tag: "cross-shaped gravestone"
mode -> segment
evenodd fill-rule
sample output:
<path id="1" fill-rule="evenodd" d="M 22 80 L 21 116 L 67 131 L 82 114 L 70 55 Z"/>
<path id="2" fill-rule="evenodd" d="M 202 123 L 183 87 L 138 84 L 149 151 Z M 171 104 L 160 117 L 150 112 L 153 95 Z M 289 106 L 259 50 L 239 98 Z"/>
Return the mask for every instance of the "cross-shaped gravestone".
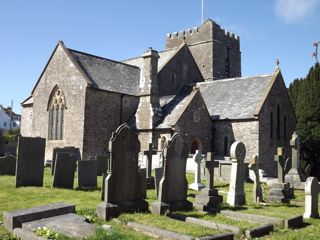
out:
<path id="1" fill-rule="evenodd" d="M 206 157 L 205 166 L 206 185 L 206 188 L 209 189 L 214 189 L 214 168 L 219 166 L 219 162 L 215 161 L 214 160 L 214 153 L 210 152 L 208 152 Z"/>
<path id="2" fill-rule="evenodd" d="M 259 174 L 258 155 L 254 155 L 249 165 L 249 169 L 251 169 L 254 173 L 255 176 L 253 190 L 253 202 L 257 204 L 263 201 L 263 197 L 262 190 L 260 183 Z"/>
<path id="3" fill-rule="evenodd" d="M 319 184 L 317 178 L 313 177 L 308 177 L 305 184 L 305 207 L 304 218 L 319 218 L 318 207 L 318 196 L 320 189 Z"/>
<path id="4" fill-rule="evenodd" d="M 301 141 L 299 136 L 294 132 L 290 141 L 290 145 L 292 148 L 292 168 L 298 169 L 299 167 L 300 154 L 301 146 Z"/>
<path id="5" fill-rule="evenodd" d="M 284 148 L 282 147 L 278 147 L 277 150 L 277 155 L 274 156 L 274 161 L 278 162 L 277 163 L 278 180 L 279 183 L 284 183 L 284 171 L 285 161 L 285 157 L 283 156 L 283 152 Z"/>
<path id="6" fill-rule="evenodd" d="M 146 177 L 147 179 L 153 177 L 151 176 L 152 168 L 152 156 L 156 154 L 158 152 L 154 150 L 153 151 L 152 144 L 153 143 L 149 143 L 149 147 L 147 151 L 144 151 L 144 155 L 148 156 L 147 157 L 146 166 L 147 171 L 146 173 Z"/>
<path id="7" fill-rule="evenodd" d="M 194 162 L 195 160 L 196 165 L 195 174 L 194 183 L 190 184 L 189 187 L 191 189 L 198 191 L 204 188 L 205 188 L 205 184 L 204 186 L 201 182 L 201 162 L 204 158 L 202 154 L 201 155 L 197 149 L 193 157 Z"/>

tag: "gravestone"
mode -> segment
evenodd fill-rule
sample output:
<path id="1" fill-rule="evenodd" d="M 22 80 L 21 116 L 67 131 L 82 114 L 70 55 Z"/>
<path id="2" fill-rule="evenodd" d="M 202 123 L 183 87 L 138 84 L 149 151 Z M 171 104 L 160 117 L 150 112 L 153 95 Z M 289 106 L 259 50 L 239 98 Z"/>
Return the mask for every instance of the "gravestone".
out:
<path id="1" fill-rule="evenodd" d="M 99 217 L 105 220 L 117 216 L 122 212 L 127 212 L 148 211 L 148 203 L 143 199 L 143 195 L 141 189 L 142 184 L 138 167 L 138 155 L 140 147 L 140 143 L 136 134 L 127 124 L 121 124 L 113 134 L 109 142 L 109 147 L 111 154 L 108 166 L 107 176 L 105 182 L 105 193 L 104 202 L 103 202 L 97 206 L 96 210 Z"/>
<path id="2" fill-rule="evenodd" d="M 222 203 L 223 199 L 222 195 L 218 195 L 218 191 L 214 187 L 214 167 L 218 167 L 219 163 L 215 161 L 214 160 L 214 153 L 208 152 L 206 158 L 205 164 L 206 172 L 205 174 L 206 178 L 206 188 L 201 190 L 200 194 L 196 195 L 196 200 L 194 204 L 194 207 L 198 210 L 211 212 L 216 211 L 217 207 Z"/>
<path id="3" fill-rule="evenodd" d="M 146 197 L 147 191 L 147 181 L 146 183 L 147 169 L 145 168 L 140 168 L 139 171 L 140 180 L 141 184 L 140 187 L 141 185 L 141 192 L 143 199 L 146 199 L 147 195 Z"/>
<path id="4" fill-rule="evenodd" d="M 103 173 L 107 172 L 107 168 L 108 168 L 107 164 L 110 157 L 110 153 L 107 153 L 107 155 L 97 155 L 95 158 L 97 162 L 97 174 L 98 176 L 102 176 Z"/>
<path id="5" fill-rule="evenodd" d="M 1 129 L 0 131 L 0 157 L 4 156 L 5 154 L 5 141 L 3 137 L 3 133 Z"/>
<path id="6" fill-rule="evenodd" d="M 240 205 L 244 205 L 246 202 L 244 188 L 244 170 L 243 172 L 244 164 L 244 159 L 246 155 L 246 150 L 245 145 L 241 142 L 234 142 L 231 146 L 230 151 L 230 155 L 232 163 L 230 181 L 229 190 L 227 198 L 227 203 L 232 206 Z"/>
<path id="7" fill-rule="evenodd" d="M 284 149 L 282 147 L 278 147 L 277 150 L 277 155 L 274 156 L 274 160 L 277 162 L 278 180 L 277 182 L 271 184 L 271 188 L 269 192 L 269 201 L 272 202 L 288 203 L 290 202 L 290 198 L 293 196 L 293 192 L 290 188 L 290 184 L 284 182 L 284 176 L 285 158 L 283 153 Z"/>
<path id="8" fill-rule="evenodd" d="M 198 191 L 204 188 L 205 188 L 205 184 L 204 186 L 201 182 L 201 163 L 204 158 L 204 156 L 202 154 L 201 155 L 197 149 L 194 155 L 193 154 L 193 159 L 196 164 L 195 172 L 194 183 L 190 184 L 189 187 L 191 189 Z"/>
<path id="9" fill-rule="evenodd" d="M 286 182 L 290 183 L 291 187 L 299 189 L 304 188 L 304 184 L 303 181 L 305 181 L 305 178 L 301 172 L 300 165 L 300 160 L 301 144 L 301 140 L 299 136 L 294 132 L 290 141 L 290 145 L 292 150 L 292 155 L 291 160 L 292 164 L 291 168 L 289 172 L 285 177 L 285 182 Z"/>
<path id="10" fill-rule="evenodd" d="M 154 170 L 155 172 L 155 176 L 154 180 L 155 182 L 156 198 L 158 198 L 159 189 L 159 185 L 163 175 L 163 167 L 159 168 L 155 168 Z"/>
<path id="11" fill-rule="evenodd" d="M 90 188 L 97 187 L 97 161 L 95 160 L 82 160 L 78 161 L 78 187 L 81 188 Z"/>
<path id="12" fill-rule="evenodd" d="M 76 168 L 77 167 L 76 163 L 77 155 L 73 152 L 57 152 L 53 179 L 53 187 L 64 188 L 73 189 L 74 180 Z"/>
<path id="13" fill-rule="evenodd" d="M 187 200 L 187 191 L 188 185 L 186 177 L 186 163 L 189 151 L 185 143 L 182 138 L 179 134 L 175 133 L 172 137 L 166 144 L 163 150 L 164 168 L 163 172 L 163 176 L 160 182 L 159 189 L 158 200 L 151 205 L 151 212 L 159 215 L 164 214 L 168 211 L 173 211 L 188 210 L 192 209 L 192 203 Z"/>
<path id="14" fill-rule="evenodd" d="M 319 184 L 317 178 L 313 177 L 308 177 L 305 183 L 305 211 L 303 217 L 306 218 L 319 218 L 318 207 L 318 198 L 320 187 L 319 189 Z"/>
<path id="15" fill-rule="evenodd" d="M 258 204 L 261 202 L 263 202 L 263 194 L 262 189 L 260 184 L 259 167 L 259 159 L 257 154 L 255 155 L 254 155 L 249 165 L 249 169 L 251 169 L 254 173 L 254 184 L 252 192 L 253 198 L 253 203 Z"/>
<path id="16" fill-rule="evenodd" d="M 102 185 L 101 190 L 101 201 L 104 201 L 105 189 L 105 180 L 107 176 L 107 173 L 102 173 L 102 182 L 101 187 Z"/>
<path id="17" fill-rule="evenodd" d="M 75 155 L 76 159 L 76 160 L 80 160 L 80 152 L 79 148 L 77 148 L 69 146 L 69 147 L 58 148 L 54 148 L 53 151 L 52 158 L 51 171 L 51 175 L 55 174 L 54 173 L 56 158 L 58 152 L 71 153 Z"/>
<path id="18" fill-rule="evenodd" d="M 147 157 L 146 166 L 146 180 L 147 188 L 149 189 L 153 189 L 155 188 L 154 183 L 154 177 L 152 175 L 152 159 L 153 155 L 157 154 L 157 151 L 152 149 L 152 143 L 149 143 L 149 147 L 148 150 L 143 152 L 146 157 Z"/>
<path id="19" fill-rule="evenodd" d="M 8 155 L 7 156 L 1 157 L 0 158 L 0 175 L 8 175 L 15 176 L 16 168 L 16 158 L 14 156 Z"/>
<path id="20" fill-rule="evenodd" d="M 25 186 L 43 186 L 44 163 L 45 151 L 46 139 L 37 137 L 39 138 L 24 137 L 20 136 L 18 139 L 17 162 L 16 171 L 16 187 Z"/>

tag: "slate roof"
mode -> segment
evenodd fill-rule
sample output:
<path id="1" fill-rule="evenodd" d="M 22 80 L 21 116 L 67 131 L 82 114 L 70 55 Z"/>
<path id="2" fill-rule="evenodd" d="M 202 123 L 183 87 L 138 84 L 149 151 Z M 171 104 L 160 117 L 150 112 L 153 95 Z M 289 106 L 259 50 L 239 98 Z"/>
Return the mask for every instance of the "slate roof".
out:
<path id="1" fill-rule="evenodd" d="M 164 117 L 163 121 L 156 127 L 157 129 L 166 128 L 170 128 L 176 125 L 177 122 L 180 118 L 192 100 L 199 91 L 198 90 L 194 90 L 190 87 L 185 87 L 178 95 L 172 96 L 164 96 L 160 98 L 160 102 L 162 109 L 162 110 Z"/>
<path id="2" fill-rule="evenodd" d="M 68 49 L 74 58 L 78 63 L 87 75 L 92 82 L 93 87 L 104 90 L 120 93 L 137 96 L 139 93 L 140 70 L 136 67 L 130 65 L 96 56 L 74 50 Z"/>
<path id="3" fill-rule="evenodd" d="M 226 79 L 200 83 L 196 83 L 200 87 L 200 91 L 206 104 L 208 110 L 212 119 L 247 119 L 255 117 L 256 109 L 263 99 L 270 86 L 274 78 L 273 74 L 268 75 L 262 75 L 251 77 Z"/>

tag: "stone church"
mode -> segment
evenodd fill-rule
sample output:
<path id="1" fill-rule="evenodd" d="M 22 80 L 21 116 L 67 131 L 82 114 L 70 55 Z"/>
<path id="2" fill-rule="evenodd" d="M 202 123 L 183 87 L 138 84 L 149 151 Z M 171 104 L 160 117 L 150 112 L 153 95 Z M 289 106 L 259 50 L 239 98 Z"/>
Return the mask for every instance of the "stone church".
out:
<path id="1" fill-rule="evenodd" d="M 282 75 L 279 68 L 270 74 L 247 77 L 241 77 L 241 54 L 239 37 L 223 29 L 212 20 L 207 20 L 201 26 L 183 31 L 166 35 L 166 50 L 158 52 L 150 48 L 141 56 L 121 62 L 112 60 L 67 48 L 62 41 L 58 43 L 28 98 L 22 104 L 22 118 L 21 135 L 26 136 L 39 136 L 47 139 L 46 152 L 46 159 L 51 159 L 53 147 L 74 146 L 79 148 L 83 159 L 98 155 L 105 155 L 108 151 L 108 142 L 112 133 L 121 124 L 126 122 L 136 129 L 140 139 L 142 151 L 147 149 L 151 142 L 154 149 L 161 151 L 166 140 L 176 132 L 180 133 L 188 145 L 191 154 L 198 150 L 203 153 L 214 152 L 217 159 L 228 159 L 230 146 L 235 141 L 242 141 L 247 147 L 247 161 L 258 152 L 260 159 L 260 167 L 270 176 L 277 174 L 273 157 L 278 146 L 285 147 L 286 156 L 290 156 L 289 141 L 294 130 L 296 120 Z"/>

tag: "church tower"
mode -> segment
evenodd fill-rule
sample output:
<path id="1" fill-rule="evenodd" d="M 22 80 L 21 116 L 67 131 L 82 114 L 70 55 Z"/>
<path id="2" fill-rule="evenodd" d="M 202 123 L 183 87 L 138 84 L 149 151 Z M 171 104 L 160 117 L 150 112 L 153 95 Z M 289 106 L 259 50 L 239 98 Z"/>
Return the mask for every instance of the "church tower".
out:
<path id="1" fill-rule="evenodd" d="M 183 42 L 187 43 L 199 69 L 200 70 L 205 81 L 208 81 L 227 78 L 241 77 L 241 61 L 240 40 L 238 36 L 223 29 L 216 23 L 209 19 L 199 27 L 178 32 L 166 34 L 166 49 L 168 50 L 179 47 Z"/>

